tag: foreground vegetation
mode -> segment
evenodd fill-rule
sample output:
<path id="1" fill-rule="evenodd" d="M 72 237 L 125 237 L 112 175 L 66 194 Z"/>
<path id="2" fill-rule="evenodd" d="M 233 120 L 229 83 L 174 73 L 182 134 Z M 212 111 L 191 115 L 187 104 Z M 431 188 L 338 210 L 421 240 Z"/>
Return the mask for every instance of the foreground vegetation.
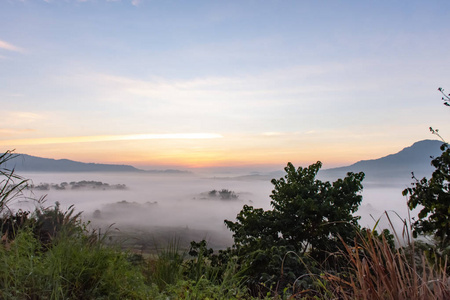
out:
<path id="1" fill-rule="evenodd" d="M 386 230 L 380 233 L 373 229 L 360 228 L 354 215 L 361 201 L 360 192 L 364 173 L 351 174 L 333 183 L 320 181 L 315 178 L 322 164 L 317 163 L 305 168 L 296 168 L 288 163 L 285 177 L 273 181 L 272 210 L 265 211 L 245 205 L 235 221 L 224 221 L 234 235 L 234 245 L 227 250 L 216 253 L 207 247 L 206 241 L 192 242 L 189 252 L 180 251 L 176 240 L 155 255 L 144 255 L 124 251 L 105 242 L 108 237 L 89 230 L 72 208 L 61 212 L 58 203 L 53 207 L 45 207 L 40 201 L 34 212 L 11 211 L 7 205 L 23 196 L 21 192 L 27 187 L 27 181 L 10 170 L 1 168 L 2 164 L 13 157 L 13 153 L 7 152 L 0 156 L 0 208 L 1 216 L 0 273 L 0 299 L 448 299 L 450 295 L 449 267 L 447 262 L 449 250 L 448 226 L 450 149 L 444 142 L 442 155 L 433 161 L 436 170 L 430 180 L 417 180 L 412 188 L 403 191 L 410 196 L 409 204 L 412 209 L 420 203 L 424 208 L 412 226 L 414 236 L 426 234 L 433 238 L 432 242 L 418 242 L 411 238 L 410 227 L 405 220 L 405 231 L 399 236 Z"/>

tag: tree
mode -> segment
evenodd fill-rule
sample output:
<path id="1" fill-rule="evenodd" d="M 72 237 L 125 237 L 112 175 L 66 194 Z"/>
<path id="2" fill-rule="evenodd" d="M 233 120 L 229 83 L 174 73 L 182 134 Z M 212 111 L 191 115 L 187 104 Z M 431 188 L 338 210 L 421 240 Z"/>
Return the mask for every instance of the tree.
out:
<path id="1" fill-rule="evenodd" d="M 273 209 L 266 211 L 245 205 L 237 217 L 236 223 L 225 219 L 225 224 L 233 233 L 235 251 L 247 270 L 248 275 L 256 282 L 279 280 L 281 265 L 284 265 L 285 276 L 293 276 L 289 280 L 295 279 L 299 276 L 298 272 L 306 269 L 297 258 L 286 262 L 286 253 L 295 253 L 297 257 L 306 258 L 305 254 L 318 260 L 323 261 L 328 252 L 333 252 L 340 248 L 342 244 L 340 237 L 346 242 L 351 243 L 355 235 L 359 217 L 353 216 L 362 201 L 362 197 L 359 193 L 362 189 L 362 181 L 365 173 L 348 173 L 344 179 L 339 179 L 333 183 L 317 180 L 316 176 L 322 164 L 318 162 L 306 168 L 301 167 L 297 169 L 289 162 L 285 168 L 286 176 L 277 180 L 273 178 L 274 189 L 271 196 L 271 205 Z"/>
<path id="2" fill-rule="evenodd" d="M 440 135 L 438 129 L 429 128 L 432 134 L 436 135 L 444 142 L 441 147 L 442 153 L 439 157 L 432 158 L 431 164 L 435 169 L 429 180 L 425 177 L 420 180 L 413 175 L 412 178 L 416 181 L 412 183 L 412 187 L 408 188 L 403 191 L 404 196 L 409 195 L 408 205 L 411 210 L 419 206 L 421 207 L 417 220 L 412 224 L 413 230 L 413 236 L 416 237 L 420 234 L 432 235 L 437 243 L 439 250 L 446 250 L 450 245 L 450 149 L 449 145 Z M 450 106 L 450 94 L 446 95 L 443 88 L 438 88 L 443 96 L 444 105 Z"/>
<path id="3" fill-rule="evenodd" d="M 448 143 L 444 142 L 441 148 L 442 154 L 432 160 L 431 164 L 435 169 L 429 181 L 425 177 L 419 180 L 413 176 L 414 182 L 411 187 L 404 190 L 402 195 L 406 196 L 409 195 L 408 205 L 411 210 L 421 205 L 421 209 L 418 215 L 418 219 L 413 224 L 413 234 L 415 238 L 420 234 L 426 234 L 433 235 L 437 242 L 439 247 L 443 249 L 449 245 L 450 227 L 450 149 Z"/>

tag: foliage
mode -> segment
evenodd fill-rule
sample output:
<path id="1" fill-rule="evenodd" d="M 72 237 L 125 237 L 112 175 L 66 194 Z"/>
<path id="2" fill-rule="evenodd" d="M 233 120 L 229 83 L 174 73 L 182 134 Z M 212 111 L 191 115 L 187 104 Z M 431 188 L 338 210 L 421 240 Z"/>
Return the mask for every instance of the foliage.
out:
<path id="1" fill-rule="evenodd" d="M 444 93 L 444 89 L 440 87 L 438 89 L 442 94 L 443 95 L 442 99 L 444 102 L 443 104 L 447 106 L 450 106 L 450 94 L 446 94 Z"/>
<path id="2" fill-rule="evenodd" d="M 207 247 L 206 239 L 201 241 L 199 242 L 192 241 L 188 254 L 193 258 L 185 263 L 185 274 L 190 278 L 196 281 L 200 280 L 201 277 L 204 276 L 215 279 L 218 272 L 210 272 L 213 270 L 211 261 L 217 256 L 213 256 L 213 249 Z"/>
<path id="3" fill-rule="evenodd" d="M 238 199 L 239 196 L 233 191 L 226 189 L 222 189 L 218 191 L 214 189 L 215 190 L 208 191 L 207 194 L 209 198 L 214 198 L 218 196 L 219 196 L 221 200 L 227 200 L 234 199 L 232 200 Z"/>
<path id="4" fill-rule="evenodd" d="M 4 214 L 2 218 L 0 218 L 0 232 L 3 240 L 13 240 L 15 236 L 19 229 L 27 225 L 29 221 L 29 212 L 20 210 L 14 213 L 10 212 L 9 214 Z"/>
<path id="5" fill-rule="evenodd" d="M 73 205 L 69 207 L 65 212 L 61 211 L 59 202 L 56 202 L 54 207 L 45 208 L 41 207 L 36 209 L 33 215 L 35 224 L 33 226 L 35 233 L 38 237 L 43 245 L 51 244 L 54 239 L 58 238 L 61 233 L 69 236 L 76 235 L 84 235 L 88 233 L 85 229 L 86 224 L 81 221 L 81 212 L 75 214 L 75 209 Z"/>
<path id="6" fill-rule="evenodd" d="M 450 151 L 449 144 L 445 143 L 441 146 L 442 154 L 438 157 L 434 158 L 431 163 L 435 170 L 428 181 L 425 177 L 419 180 L 413 175 L 414 182 L 411 187 L 404 190 L 403 195 L 409 195 L 408 205 L 411 210 L 419 206 L 421 209 L 418 215 L 418 219 L 413 224 L 414 231 L 413 232 L 415 238 L 420 234 L 429 234 L 433 235 L 441 249 L 447 248 L 450 243 Z"/>
<path id="7" fill-rule="evenodd" d="M 189 252 L 190 258 L 185 258 L 185 252 L 178 249 L 178 243 L 171 241 L 167 247 L 159 251 L 156 258 L 151 258 L 147 260 L 147 268 L 145 271 L 148 279 L 148 283 L 153 287 L 151 294 L 151 299 L 249 299 L 247 291 L 242 282 L 242 278 L 237 270 L 237 264 L 235 260 L 229 260 L 223 268 L 216 263 L 218 255 L 213 255 L 212 249 L 208 249 L 205 239 L 199 242 L 192 242 Z"/>
<path id="8" fill-rule="evenodd" d="M 363 173 L 348 173 L 344 179 L 338 179 L 335 183 L 323 182 L 315 178 L 322 164 L 318 162 L 306 168 L 299 167 L 297 170 L 290 162 L 285 169 L 286 175 L 278 180 L 272 180 L 274 187 L 271 197 L 271 205 L 273 209 L 266 211 L 245 205 L 238 215 L 236 222 L 226 220 L 225 224 L 233 233 L 235 251 L 254 286 L 263 284 L 267 287 L 279 289 L 285 286 L 287 282 L 293 282 L 298 276 L 307 272 L 309 268 L 314 267 L 314 260 L 321 262 L 325 261 L 330 252 L 338 250 L 341 244 L 339 237 L 348 244 L 353 241 L 359 217 L 351 215 L 357 210 L 362 198 L 359 194 L 362 188 Z M 285 255 L 293 252 L 294 257 Z M 301 257 L 301 263 L 295 256 Z"/>
<path id="9" fill-rule="evenodd" d="M 100 181 L 89 181 L 84 180 L 76 182 L 74 181 L 69 183 L 63 182 L 59 184 L 49 183 L 41 183 L 37 185 L 31 184 L 27 185 L 27 189 L 32 190 L 39 190 L 44 191 L 53 189 L 56 190 L 66 190 L 70 189 L 75 190 L 85 189 L 96 190 L 123 190 L 127 189 L 126 184 L 119 184 L 111 185 L 107 183 L 104 183 Z"/>
<path id="10" fill-rule="evenodd" d="M 44 251 L 39 240 L 35 236 L 30 228 L 22 228 L 18 233 L 15 239 L 0 246 L 0 298 L 5 299 L 118 299 L 125 298 L 146 299 L 146 290 L 143 278 L 136 268 L 132 268 L 128 262 L 125 255 L 110 248 L 105 248 L 99 243 L 91 241 L 85 237 L 61 236 L 51 249 Z"/>

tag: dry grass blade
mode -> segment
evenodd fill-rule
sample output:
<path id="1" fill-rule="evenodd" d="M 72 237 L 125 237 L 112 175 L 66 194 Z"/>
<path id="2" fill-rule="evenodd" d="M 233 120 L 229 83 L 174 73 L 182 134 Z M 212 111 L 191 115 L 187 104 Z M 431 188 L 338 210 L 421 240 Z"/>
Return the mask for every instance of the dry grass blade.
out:
<path id="1" fill-rule="evenodd" d="M 23 190 L 27 185 L 27 180 L 20 176 L 14 173 L 14 169 L 8 169 L 3 166 L 10 160 L 18 156 L 14 154 L 13 155 L 12 151 L 8 151 L 0 155 L 0 175 L 3 179 L 0 181 L 0 213 L 7 209 L 9 210 L 8 205 L 9 202 L 21 194 Z"/>
<path id="2" fill-rule="evenodd" d="M 334 291 L 334 297 L 345 299 L 403 299 L 407 300 L 432 299 L 450 299 L 450 293 L 449 278 L 444 268 L 440 268 L 438 264 L 431 264 L 426 258 L 424 254 L 418 254 L 410 256 L 407 247 L 395 249 L 390 246 L 384 236 L 379 237 L 368 231 L 366 235 L 360 234 L 355 241 L 356 248 L 345 244 L 342 253 L 348 260 L 348 281 L 328 273 L 326 277 L 329 284 L 329 289 Z M 421 259 L 420 268 L 413 261 L 417 258 Z"/>

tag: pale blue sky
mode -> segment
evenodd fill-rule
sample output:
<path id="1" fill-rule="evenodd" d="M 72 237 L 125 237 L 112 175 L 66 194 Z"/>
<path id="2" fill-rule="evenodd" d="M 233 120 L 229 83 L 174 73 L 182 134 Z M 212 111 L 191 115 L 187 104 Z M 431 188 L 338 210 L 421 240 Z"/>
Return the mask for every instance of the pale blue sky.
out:
<path id="1" fill-rule="evenodd" d="M 450 136 L 450 111 L 441 104 L 438 87 L 450 89 L 449 1 L 232 1 L 28 0 L 1 0 L 0 5 L 0 98 L 3 116 L 0 122 L 0 147 L 39 156 L 101 162 L 128 163 L 140 166 L 175 165 L 180 166 L 285 164 L 288 160 L 301 165 L 321 159 L 329 167 L 389 154 L 422 139 L 433 138 L 428 131 L 429 126 L 440 128 L 443 135 Z M 214 134 L 213 138 L 190 138 L 197 133 Z M 125 137 L 137 134 L 147 135 L 137 139 Z"/>

